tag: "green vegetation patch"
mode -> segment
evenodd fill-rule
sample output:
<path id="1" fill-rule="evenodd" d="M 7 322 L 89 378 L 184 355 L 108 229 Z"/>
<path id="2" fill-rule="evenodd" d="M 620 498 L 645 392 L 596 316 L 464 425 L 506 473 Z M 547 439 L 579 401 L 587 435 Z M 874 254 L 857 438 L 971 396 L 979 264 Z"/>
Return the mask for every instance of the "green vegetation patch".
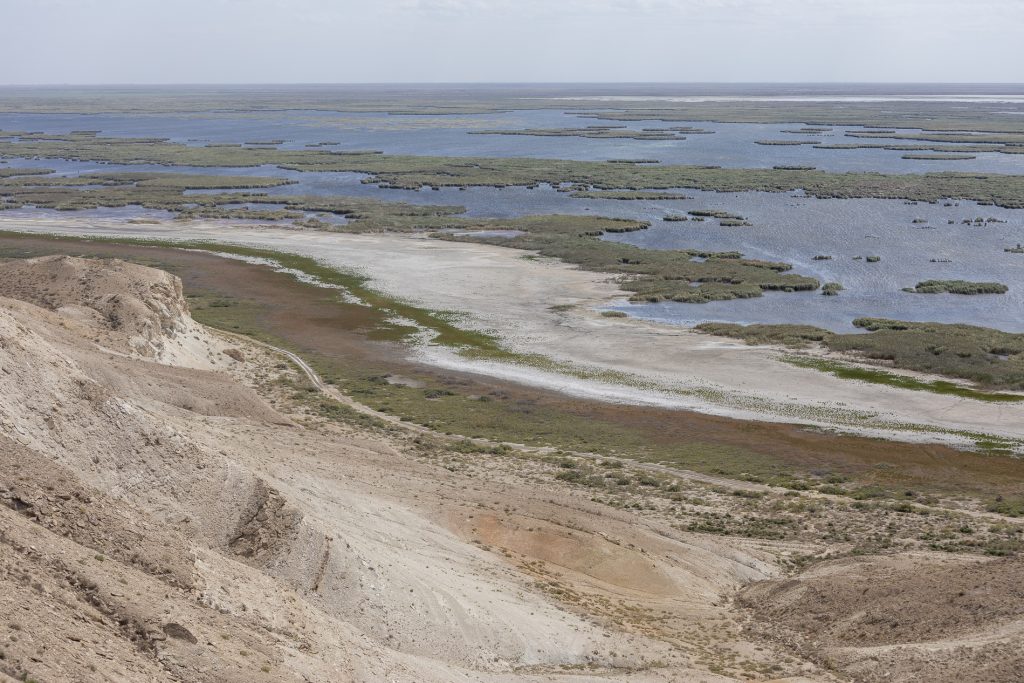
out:
<path id="1" fill-rule="evenodd" d="M 1006 150 L 1013 149 L 987 145 L 957 146 L 930 144 L 857 143 L 833 143 L 829 144 L 816 144 L 814 149 L 829 150 L 875 149 L 913 153 L 902 158 L 913 158 L 915 153 L 921 153 L 930 152 L 937 153 L 938 158 L 945 158 L 945 155 L 971 154 L 995 152 L 1018 153 Z M 929 158 L 933 155 L 923 154 L 918 158 Z M 973 155 L 968 158 L 975 158 Z"/>
<path id="2" fill-rule="evenodd" d="M 617 103 L 614 110 L 580 112 L 582 116 L 608 121 L 710 121 L 728 123 L 766 123 L 789 124 L 799 122 L 815 127 L 852 126 L 889 130 L 862 131 L 862 134 L 875 133 L 880 137 L 892 137 L 897 129 L 918 128 L 926 131 L 925 135 L 941 135 L 947 133 L 954 137 L 966 135 L 965 131 L 978 131 L 1009 134 L 1006 139 L 1014 139 L 1024 133 L 1024 123 L 1019 115 L 1021 108 L 998 103 L 974 103 L 969 108 L 953 102 L 921 101 L 849 102 L 770 102 L 731 100 L 727 102 L 717 101 L 656 103 L 640 101 L 631 104 Z"/>
<path id="3" fill-rule="evenodd" d="M 575 191 L 570 193 L 570 197 L 580 199 L 607 199 L 628 201 L 635 200 L 686 200 L 691 198 L 686 195 L 675 193 L 651 191 Z"/>
<path id="4" fill-rule="evenodd" d="M 797 347 L 818 343 L 833 351 L 855 354 L 860 358 L 887 363 L 897 368 L 930 373 L 971 381 L 982 387 L 1024 391 L 1024 335 L 969 325 L 906 322 L 873 318 L 859 318 L 853 324 L 870 332 L 866 334 L 837 334 L 821 328 L 801 325 L 741 325 L 721 323 L 707 323 L 696 326 L 697 331 L 744 340 L 752 344 L 778 344 Z M 971 394 L 956 394 L 981 400 L 1018 401 L 1021 397 L 1008 395 L 1004 398 L 980 397 L 975 390 L 934 382 L 923 382 L 920 389 L 937 390 L 941 393 L 975 392 Z M 864 370 L 869 374 L 856 378 L 868 381 L 868 377 L 883 379 L 883 383 L 915 381 L 900 377 L 891 381 L 872 375 L 873 370 Z"/>
<path id="5" fill-rule="evenodd" d="M 989 402 L 1024 402 L 1024 396 L 980 391 L 945 381 L 925 381 L 884 371 L 853 366 L 838 362 L 822 359 L 817 359 L 800 356 L 790 356 L 783 359 L 788 363 L 800 367 L 812 368 L 845 379 L 856 380 L 904 389 L 949 395 Z"/>
<path id="6" fill-rule="evenodd" d="M 369 174 L 369 181 L 385 187 L 399 188 L 491 186 L 495 187 L 576 184 L 607 190 L 652 190 L 686 188 L 725 192 L 755 191 L 786 192 L 803 189 L 810 196 L 825 198 L 890 198 L 934 202 L 949 198 L 971 200 L 1012 208 L 1024 208 L 1024 176 L 949 172 L 908 175 L 887 175 L 869 172 L 833 173 L 815 170 L 744 169 L 697 166 L 614 164 L 606 162 L 521 158 L 451 157 L 392 155 L 369 152 L 341 152 L 322 149 L 286 150 L 254 147 L 188 146 L 156 139 L 102 138 L 92 135 L 70 134 L 0 141 L 0 158 L 27 157 L 69 159 L 125 164 L 146 163 L 174 166 L 219 167 L 253 167 L 267 164 L 298 171 L 352 172 Z"/>
<path id="7" fill-rule="evenodd" d="M 985 386 L 1019 390 L 1024 389 L 1024 335 L 969 325 L 930 323 L 913 323 L 873 318 L 862 318 L 852 321 L 855 326 L 868 330 L 872 334 L 840 335 L 829 341 L 830 348 L 839 351 L 855 351 L 873 359 L 890 361 L 897 367 L 928 372 L 966 379 Z"/>
<path id="8" fill-rule="evenodd" d="M 858 138 L 867 138 L 932 143 L 928 145 L 918 145 L 918 149 L 930 149 L 935 151 L 960 152 L 996 152 L 1006 154 L 1024 154 L 1024 135 L 1017 133 L 992 134 L 974 133 L 905 133 L 859 131 L 846 133 L 847 137 Z M 884 147 L 889 149 L 908 148 L 912 146 L 905 144 L 884 143 Z"/>
<path id="9" fill-rule="evenodd" d="M 703 303 L 708 301 L 758 297 L 770 290 L 792 292 L 818 289 L 819 282 L 812 278 L 791 273 L 789 264 L 746 259 L 736 252 L 708 252 L 693 250 L 650 250 L 595 238 L 600 235 L 581 232 L 579 223 L 565 217 L 534 217 L 527 219 L 516 219 L 515 225 L 526 234 L 510 238 L 446 237 L 450 239 L 482 241 L 531 251 L 577 265 L 587 270 L 621 274 L 619 287 L 632 293 L 630 300 L 640 302 L 674 301 L 688 303 Z M 643 229 L 624 225 L 619 229 Z"/>
<path id="10" fill-rule="evenodd" d="M 792 134 L 821 134 L 830 132 L 834 129 L 826 127 L 805 127 L 797 129 L 785 130 L 781 132 Z"/>
<path id="11" fill-rule="evenodd" d="M 757 140 L 754 144 L 766 146 L 788 146 L 811 145 L 818 145 L 818 140 Z"/>
<path id="12" fill-rule="evenodd" d="M 972 160 L 978 158 L 974 155 L 968 154 L 905 154 L 901 157 L 906 160 L 934 160 L 939 161 L 962 160 Z"/>
<path id="13" fill-rule="evenodd" d="M 907 288 L 903 291 L 925 294 L 946 293 L 965 295 L 996 294 L 1005 294 L 1009 288 L 1004 284 L 993 282 L 973 282 L 961 280 L 928 280 L 920 282 L 913 288 Z"/>
<path id="14" fill-rule="evenodd" d="M 0 168 L 0 178 L 11 178 L 19 176 L 46 175 L 55 172 L 51 169 L 15 167 L 8 167 L 6 168 Z"/>
<path id="15" fill-rule="evenodd" d="M 687 138 L 677 130 L 667 129 L 631 130 L 624 127 L 614 126 L 590 126 L 583 128 L 499 130 L 468 131 L 473 135 L 539 136 L 544 137 L 576 137 L 596 139 L 624 139 L 661 141 L 668 140 L 683 140 Z"/>
<path id="16" fill-rule="evenodd" d="M 694 329 L 699 332 L 742 340 L 752 345 L 775 344 L 791 347 L 806 347 L 814 343 L 824 342 L 835 334 L 825 329 L 809 325 L 800 325 L 782 324 L 778 325 L 762 324 L 743 325 L 732 323 L 709 322 L 697 325 Z"/>
<path id="17" fill-rule="evenodd" d="M 1003 133 L 999 134 L 971 133 L 943 133 L 939 132 L 917 133 L 912 133 L 889 131 L 852 131 L 845 133 L 846 137 L 857 138 L 875 138 L 918 141 L 959 144 L 988 144 L 1011 145 L 1024 145 L 1024 133 Z"/>
<path id="18" fill-rule="evenodd" d="M 719 210 L 692 210 L 687 212 L 688 214 L 695 217 L 711 217 L 720 219 L 745 220 L 742 216 L 727 211 Z"/>
<path id="19" fill-rule="evenodd" d="M 1009 497 L 997 496 L 987 507 L 987 511 L 1014 518 L 1016 518 L 1024 516 L 1024 497 Z"/>

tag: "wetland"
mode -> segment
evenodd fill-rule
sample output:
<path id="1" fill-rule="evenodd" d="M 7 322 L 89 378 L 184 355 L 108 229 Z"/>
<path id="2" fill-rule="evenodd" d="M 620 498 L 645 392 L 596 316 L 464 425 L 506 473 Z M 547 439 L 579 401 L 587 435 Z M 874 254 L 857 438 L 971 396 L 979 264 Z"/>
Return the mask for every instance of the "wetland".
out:
<path id="1" fill-rule="evenodd" d="M 282 226 L 329 233 L 430 235 L 441 241 L 482 243 L 559 261 L 611 277 L 622 296 L 600 307 L 609 316 L 624 315 L 688 328 L 699 324 L 810 325 L 835 338 L 864 335 L 863 318 L 985 329 L 1007 334 L 1024 333 L 1023 265 L 1016 255 L 1024 226 L 1024 158 L 1017 156 L 1024 134 L 1017 102 L 978 105 L 966 116 L 958 100 L 851 102 L 649 100 L 581 100 L 568 90 L 556 99 L 480 92 L 476 99 L 358 92 L 292 93 L 296 106 L 283 111 L 278 94 L 248 95 L 244 106 L 229 107 L 235 94 L 193 90 L 173 101 L 149 90 L 105 98 L 102 112 L 82 93 L 73 109 L 42 94 L 8 90 L 0 108 L 0 217 L 50 220 L 61 214 L 124 222 L 142 234 L 145 221 Z M 952 370 L 939 363 L 933 369 L 984 384 L 981 372 Z"/>

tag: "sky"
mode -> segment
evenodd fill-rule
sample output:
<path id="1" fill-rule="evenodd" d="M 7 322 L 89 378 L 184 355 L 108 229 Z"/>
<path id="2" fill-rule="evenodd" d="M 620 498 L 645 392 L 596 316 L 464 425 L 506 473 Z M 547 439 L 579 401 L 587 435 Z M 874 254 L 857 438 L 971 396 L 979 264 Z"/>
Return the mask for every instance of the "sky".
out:
<path id="1" fill-rule="evenodd" d="M 5 29 L 0 46 L 0 84 L 511 82 L 1024 82 L 1024 0 L 0 0 Z"/>

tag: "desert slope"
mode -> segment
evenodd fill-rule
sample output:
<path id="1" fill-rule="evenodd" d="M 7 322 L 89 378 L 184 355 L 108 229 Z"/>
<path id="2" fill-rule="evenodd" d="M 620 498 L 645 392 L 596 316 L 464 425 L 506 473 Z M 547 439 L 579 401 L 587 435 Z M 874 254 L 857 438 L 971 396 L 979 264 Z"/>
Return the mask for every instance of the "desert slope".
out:
<path id="1" fill-rule="evenodd" d="M 690 648 L 654 628 L 616 625 L 552 597 L 538 578 L 559 579 L 604 600 L 656 610 L 678 621 L 716 620 L 731 634 L 725 598 L 743 583 L 777 573 L 769 555 L 711 543 L 694 544 L 667 528 L 636 525 L 627 513 L 613 519 L 574 494 L 560 499 L 495 471 L 493 481 L 455 473 L 412 454 L 408 436 L 327 424 L 271 408 L 253 388 L 269 391 L 281 360 L 218 338 L 191 320 L 176 277 L 128 263 L 49 257 L 0 264 L 0 501 L 0 601 L 7 620 L 0 671 L 37 680 L 328 681 L 526 680 L 616 678 L 644 680 L 726 680 L 698 663 Z M 628 546 L 603 540 L 610 534 L 632 539 Z"/>

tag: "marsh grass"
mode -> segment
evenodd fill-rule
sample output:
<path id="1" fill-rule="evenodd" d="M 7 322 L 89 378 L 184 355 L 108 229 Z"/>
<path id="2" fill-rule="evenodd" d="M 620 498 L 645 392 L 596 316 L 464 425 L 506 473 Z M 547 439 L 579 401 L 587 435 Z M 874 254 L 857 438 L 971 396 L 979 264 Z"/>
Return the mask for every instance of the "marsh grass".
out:
<path id="1" fill-rule="evenodd" d="M 703 217 L 711 217 L 721 219 L 746 220 L 741 216 L 727 211 L 719 210 L 692 210 L 687 213 L 692 216 Z"/>
<path id="2" fill-rule="evenodd" d="M 20 176 L 40 176 L 50 174 L 54 172 L 52 169 L 17 167 L 9 167 L 5 168 L 0 168 L 0 178 L 12 178 Z"/>
<path id="3" fill-rule="evenodd" d="M 639 191 L 576 191 L 570 193 L 569 197 L 580 199 L 601 199 L 622 200 L 626 201 L 635 200 L 686 200 L 691 198 L 690 196 L 674 193 L 651 191 L 652 192 Z"/>
<path id="4" fill-rule="evenodd" d="M 617 273 L 623 276 L 619 283 L 621 288 L 632 293 L 630 299 L 634 301 L 653 302 L 668 300 L 692 303 L 762 296 L 764 291 L 805 291 L 817 289 L 819 284 L 817 280 L 788 272 L 792 268 L 787 264 L 745 259 L 735 252 L 705 252 L 693 250 L 648 250 L 626 244 L 595 239 L 600 235 L 580 234 L 579 227 L 569 220 L 552 221 L 539 218 L 532 222 L 515 222 L 526 234 L 512 238 L 445 237 L 449 239 L 483 241 L 533 251 L 543 256 L 556 258 L 592 271 Z M 622 229 L 644 229 L 625 225 Z"/>
<path id="5" fill-rule="evenodd" d="M 746 169 L 693 166 L 619 164 L 600 162 L 524 158 L 444 157 L 391 155 L 369 152 L 340 152 L 318 149 L 288 150 L 247 147 L 192 147 L 157 139 L 104 138 L 88 135 L 53 135 L 44 137 L 0 141 L 0 158 L 27 157 L 82 160 L 123 164 L 144 163 L 173 166 L 222 167 L 252 167 L 266 164 L 297 171 L 352 172 L 369 174 L 369 182 L 400 189 L 419 189 L 423 187 L 514 186 L 535 187 L 542 184 L 576 183 L 598 189 L 643 191 L 682 188 L 727 192 L 753 191 L 786 192 L 803 189 L 810 196 L 825 198 L 900 198 L 909 200 L 935 202 L 950 198 L 970 200 L 1012 208 L 1024 208 L 1024 176 L 941 172 L 916 175 L 887 175 L 876 173 L 832 173 L 814 170 Z"/>
<path id="6" fill-rule="evenodd" d="M 1009 288 L 1004 284 L 993 282 L 973 282 L 961 280 L 928 280 L 917 283 L 914 288 L 906 288 L 905 291 L 922 294 L 948 293 L 962 295 L 1003 294 L 1007 292 Z"/>
<path id="7" fill-rule="evenodd" d="M 897 129 L 923 128 L 929 136 L 964 136 L 966 131 L 1005 134 L 1012 139 L 1024 133 L 1024 124 L 1016 113 L 1004 105 L 979 103 L 969 108 L 953 103 L 936 102 L 888 101 L 880 103 L 862 102 L 778 102 L 766 107 L 762 102 L 748 101 L 710 102 L 661 103 L 639 102 L 632 106 L 620 104 L 613 110 L 579 112 L 581 116 L 608 121 L 710 121 L 726 123 L 756 123 L 789 124 L 800 122 L 810 127 L 860 126 L 877 130 L 861 132 L 887 136 L 895 135 Z"/>
<path id="8" fill-rule="evenodd" d="M 623 127 L 593 126 L 582 128 L 498 130 L 469 131 L 468 134 L 475 135 L 531 136 L 550 137 L 576 137 L 594 139 L 623 139 L 659 141 L 674 140 L 686 140 L 685 136 L 679 131 L 668 129 L 630 130 Z"/>
<path id="9" fill-rule="evenodd" d="M 824 150 L 881 149 L 881 150 L 907 152 L 902 158 L 921 158 L 925 159 L 934 158 L 945 158 L 947 154 L 954 156 L 969 154 L 968 158 L 975 158 L 973 154 L 998 152 L 1011 154 L 1016 153 L 1013 148 L 983 145 L 964 145 L 958 146 L 927 144 L 858 143 L 823 143 L 815 145 L 815 149 Z M 935 154 L 925 154 L 930 152 Z"/>
<path id="10" fill-rule="evenodd" d="M 821 328 L 802 325 L 739 325 L 727 323 L 707 323 L 696 326 L 697 331 L 740 339 L 752 344 L 776 344 L 797 347 L 821 344 L 833 351 L 853 354 L 856 358 L 885 363 L 897 368 L 917 371 L 970 381 L 985 389 L 1024 390 L 1024 335 L 969 325 L 907 322 L 872 318 L 862 318 L 852 321 L 855 326 L 867 330 L 869 334 L 837 334 Z M 1016 401 L 1018 397 L 997 400 Z"/>
<path id="11" fill-rule="evenodd" d="M 791 365 L 815 369 L 845 379 L 861 381 L 915 391 L 922 391 L 988 402 L 1003 403 L 1015 403 L 1024 401 L 1024 396 L 1019 395 L 979 391 L 947 381 L 925 381 L 880 370 L 854 366 L 834 361 L 797 356 L 788 356 L 783 359 Z"/>
<path id="12" fill-rule="evenodd" d="M 965 154 L 905 154 L 900 158 L 908 160 L 935 160 L 939 161 L 960 160 L 973 160 L 977 158 L 975 155 Z"/>

